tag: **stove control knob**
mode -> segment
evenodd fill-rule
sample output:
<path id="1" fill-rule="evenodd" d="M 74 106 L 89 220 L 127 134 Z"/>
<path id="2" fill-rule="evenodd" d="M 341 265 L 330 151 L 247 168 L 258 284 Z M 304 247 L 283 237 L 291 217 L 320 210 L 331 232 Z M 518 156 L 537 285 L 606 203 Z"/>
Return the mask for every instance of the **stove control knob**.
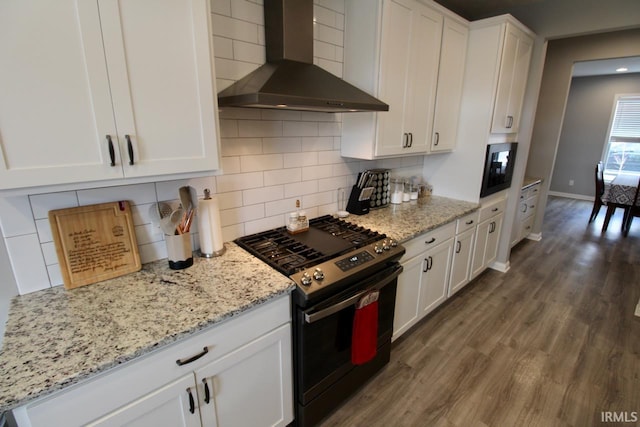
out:
<path id="1" fill-rule="evenodd" d="M 398 244 L 396 240 L 392 239 L 391 238 L 389 242 L 391 247 L 394 248 L 398 246 Z"/>
<path id="2" fill-rule="evenodd" d="M 375 253 L 379 254 L 383 252 L 383 247 L 376 244 L 374 247 L 374 249 Z"/>
<path id="3" fill-rule="evenodd" d="M 388 244 L 387 240 L 385 240 L 382 242 L 383 248 L 385 251 L 389 251 L 390 249 L 389 242 Z"/>
<path id="4" fill-rule="evenodd" d="M 313 278 L 317 281 L 321 281 L 323 280 L 325 276 L 323 271 L 319 268 L 316 268 L 313 274 Z"/>
<path id="5" fill-rule="evenodd" d="M 302 274 L 301 280 L 301 284 L 304 286 L 310 286 L 312 283 L 312 279 L 310 275 L 306 272 Z"/>

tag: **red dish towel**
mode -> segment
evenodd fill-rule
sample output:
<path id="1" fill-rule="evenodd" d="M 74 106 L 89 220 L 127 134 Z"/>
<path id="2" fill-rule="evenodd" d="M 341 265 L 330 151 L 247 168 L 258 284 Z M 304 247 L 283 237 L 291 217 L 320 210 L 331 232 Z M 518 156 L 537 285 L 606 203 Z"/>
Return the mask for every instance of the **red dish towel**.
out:
<path id="1" fill-rule="evenodd" d="M 354 365 L 361 365 L 368 362 L 376 355 L 377 343 L 378 317 L 378 303 L 379 291 L 372 291 L 360 298 L 356 304 L 355 314 L 353 323 L 352 340 L 351 360 Z"/>

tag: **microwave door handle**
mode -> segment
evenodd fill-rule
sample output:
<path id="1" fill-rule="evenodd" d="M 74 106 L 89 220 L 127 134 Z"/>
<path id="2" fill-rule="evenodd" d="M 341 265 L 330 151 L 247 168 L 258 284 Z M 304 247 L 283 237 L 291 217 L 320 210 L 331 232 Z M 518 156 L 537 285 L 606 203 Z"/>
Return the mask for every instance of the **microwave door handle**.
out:
<path id="1" fill-rule="evenodd" d="M 404 268 L 400 267 L 390 275 L 375 285 L 346 299 L 321 310 L 310 314 L 305 312 L 305 322 L 310 324 L 329 316 L 354 304 L 364 295 L 373 290 L 379 290 L 396 279 L 401 273 Z"/>

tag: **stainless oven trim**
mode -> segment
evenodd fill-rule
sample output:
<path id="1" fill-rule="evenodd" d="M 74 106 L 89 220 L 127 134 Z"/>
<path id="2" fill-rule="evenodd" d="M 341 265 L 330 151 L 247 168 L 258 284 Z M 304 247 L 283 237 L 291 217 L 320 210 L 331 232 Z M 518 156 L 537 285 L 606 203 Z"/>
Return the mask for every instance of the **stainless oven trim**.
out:
<path id="1" fill-rule="evenodd" d="M 310 324 L 329 316 L 351 305 L 353 305 L 363 296 L 367 293 L 373 290 L 379 290 L 395 280 L 400 275 L 403 270 L 403 266 L 398 266 L 400 267 L 390 275 L 379 282 L 377 284 L 350 297 L 326 308 L 314 313 L 304 313 L 305 322 Z"/>

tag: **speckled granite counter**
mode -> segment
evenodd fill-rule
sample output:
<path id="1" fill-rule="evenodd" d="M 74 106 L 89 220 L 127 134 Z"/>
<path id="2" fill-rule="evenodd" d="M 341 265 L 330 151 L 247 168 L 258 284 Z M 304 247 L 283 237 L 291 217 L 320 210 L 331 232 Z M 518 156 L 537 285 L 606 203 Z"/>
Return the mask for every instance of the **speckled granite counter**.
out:
<path id="1" fill-rule="evenodd" d="M 222 257 L 209 260 L 196 258 L 194 266 L 184 270 L 171 271 L 164 260 L 145 265 L 140 272 L 68 291 L 58 287 L 14 298 L 10 310 L 0 360 L 0 413 L 36 398 L 78 382 L 100 372 L 182 338 L 292 290 L 294 284 L 285 277 L 232 243 L 226 243 L 227 251 Z M 401 242 L 448 223 L 477 209 L 479 204 L 432 196 L 427 198 L 375 210 L 364 216 L 350 215 L 346 220 L 383 233 Z"/>
<path id="2" fill-rule="evenodd" d="M 170 270 L 164 260 L 145 265 L 140 272 L 68 291 L 62 286 L 14 298 L 11 305 L 0 360 L 0 413 L 40 396 L 57 390 L 191 334 L 292 290 L 293 282 L 232 243 L 226 243 L 227 251 L 222 257 L 211 259 L 194 258 L 194 266 L 180 271 Z"/>
<path id="3" fill-rule="evenodd" d="M 454 220 L 478 209 L 480 204 L 451 199 L 437 196 L 431 196 L 426 198 L 374 210 L 365 215 L 350 215 L 344 220 L 384 233 L 389 237 L 395 239 L 400 242 L 404 242 L 410 239 Z"/>
<path id="4" fill-rule="evenodd" d="M 538 183 L 542 182 L 542 179 L 540 178 L 525 176 L 523 180 L 522 187 L 522 189 L 525 189 L 529 187 Z"/>

